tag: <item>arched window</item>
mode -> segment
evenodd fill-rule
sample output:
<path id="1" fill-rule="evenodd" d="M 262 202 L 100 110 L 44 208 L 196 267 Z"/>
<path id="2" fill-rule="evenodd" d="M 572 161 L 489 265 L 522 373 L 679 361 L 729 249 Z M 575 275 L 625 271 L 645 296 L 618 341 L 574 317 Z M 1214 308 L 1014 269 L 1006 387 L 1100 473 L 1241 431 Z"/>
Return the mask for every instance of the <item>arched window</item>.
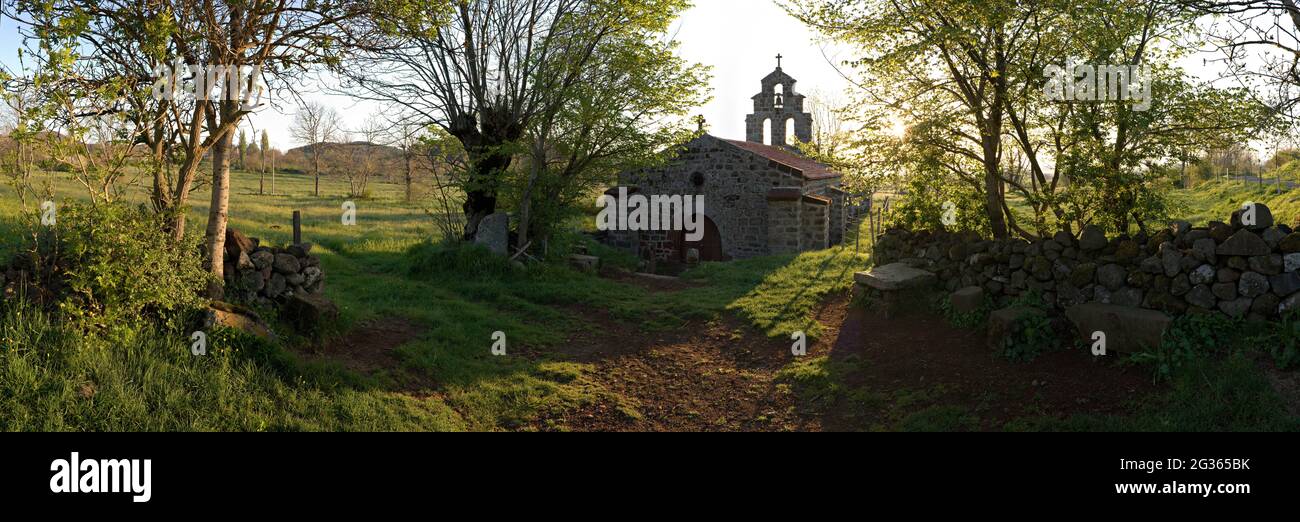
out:
<path id="1" fill-rule="evenodd" d="M 764 120 L 763 127 L 763 136 L 762 143 L 764 144 L 771 145 L 773 142 L 773 124 L 772 119 L 768 118 Z"/>
<path id="2" fill-rule="evenodd" d="M 795 144 L 797 139 L 795 133 L 795 123 L 793 118 L 790 118 L 785 121 L 784 137 L 785 135 L 785 144 L 790 145 Z"/>
<path id="3" fill-rule="evenodd" d="M 773 108 L 778 110 L 784 108 L 785 89 L 783 84 L 777 84 L 774 88 L 774 93 Z"/>

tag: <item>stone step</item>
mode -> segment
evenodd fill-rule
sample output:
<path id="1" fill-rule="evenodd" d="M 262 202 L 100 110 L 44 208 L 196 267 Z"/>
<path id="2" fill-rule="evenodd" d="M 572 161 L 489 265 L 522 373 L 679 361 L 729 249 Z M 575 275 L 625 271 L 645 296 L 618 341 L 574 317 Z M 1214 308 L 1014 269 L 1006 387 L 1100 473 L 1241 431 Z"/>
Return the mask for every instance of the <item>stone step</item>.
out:
<path id="1" fill-rule="evenodd" d="M 937 282 L 937 276 L 932 272 L 915 268 L 903 263 L 895 263 L 876 267 L 868 271 L 855 273 L 855 283 L 881 291 L 897 291 L 933 285 Z"/>

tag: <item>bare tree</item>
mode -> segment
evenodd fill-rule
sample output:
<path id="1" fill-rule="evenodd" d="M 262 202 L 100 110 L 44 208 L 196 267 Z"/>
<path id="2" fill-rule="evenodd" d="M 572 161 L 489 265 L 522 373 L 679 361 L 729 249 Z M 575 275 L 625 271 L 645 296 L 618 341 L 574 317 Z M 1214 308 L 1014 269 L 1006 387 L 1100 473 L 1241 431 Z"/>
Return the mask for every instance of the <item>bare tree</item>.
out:
<path id="1" fill-rule="evenodd" d="M 348 170 L 349 189 L 352 196 L 360 197 L 365 195 L 370 178 L 376 174 L 380 167 L 382 141 L 387 137 L 387 128 L 377 115 L 371 115 L 354 131 L 362 142 L 352 144 L 354 159 L 352 168 Z"/>
<path id="2" fill-rule="evenodd" d="M 409 121 L 407 122 L 399 122 L 391 127 L 392 136 L 391 141 L 396 144 L 402 152 L 404 173 L 403 178 L 405 189 L 405 202 L 409 204 L 414 200 L 413 190 L 415 174 L 415 164 L 422 153 L 421 148 L 423 139 L 425 135 L 421 126 Z"/>
<path id="3" fill-rule="evenodd" d="M 846 147 L 851 139 L 843 116 L 849 104 L 841 97 L 826 93 L 819 90 L 814 90 L 808 96 L 809 108 L 813 118 L 812 139 L 809 144 L 818 155 L 834 157 Z"/>
<path id="4" fill-rule="evenodd" d="M 339 114 L 333 108 L 325 106 L 317 102 L 309 102 L 302 105 L 296 115 L 292 129 L 292 134 L 295 139 L 309 147 L 313 162 L 314 186 L 314 195 L 320 197 L 320 183 L 321 155 L 328 144 L 337 140 L 342 132 Z"/>

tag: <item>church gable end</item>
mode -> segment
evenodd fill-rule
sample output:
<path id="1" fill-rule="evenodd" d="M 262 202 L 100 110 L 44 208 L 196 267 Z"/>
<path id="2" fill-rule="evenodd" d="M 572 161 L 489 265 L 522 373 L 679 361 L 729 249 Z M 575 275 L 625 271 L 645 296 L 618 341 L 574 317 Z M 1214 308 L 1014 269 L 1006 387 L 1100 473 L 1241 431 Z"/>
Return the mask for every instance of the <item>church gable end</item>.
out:
<path id="1" fill-rule="evenodd" d="M 825 165 L 802 156 L 785 142 L 784 122 L 793 121 L 795 138 L 805 141 L 811 139 L 811 115 L 803 111 L 804 97 L 794 90 L 795 80 L 778 68 L 764 79 L 761 93 L 753 97 L 755 112 L 747 118 L 748 141 L 725 140 L 705 133 L 683 145 L 677 157 L 662 166 L 621 173 L 618 184 L 645 196 L 703 195 L 705 237 L 704 241 L 687 242 L 680 231 L 608 231 L 609 242 L 658 260 L 685 261 L 687 250 L 696 250 L 704 260 L 737 259 L 826 248 L 841 237 L 832 223 L 842 215 L 842 198 L 834 199 L 833 189 L 839 185 L 840 176 Z M 773 145 L 760 144 L 765 120 L 781 121 L 780 132 L 772 131 Z"/>

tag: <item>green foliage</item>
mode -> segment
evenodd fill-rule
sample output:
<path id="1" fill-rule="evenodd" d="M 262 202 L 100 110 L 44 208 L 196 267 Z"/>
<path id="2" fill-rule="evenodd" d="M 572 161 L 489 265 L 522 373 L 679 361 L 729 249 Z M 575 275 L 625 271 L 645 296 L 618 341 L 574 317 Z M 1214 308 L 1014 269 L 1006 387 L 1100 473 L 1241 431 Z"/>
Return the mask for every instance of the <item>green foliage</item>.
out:
<path id="1" fill-rule="evenodd" d="M 992 309 L 992 301 L 986 296 L 982 304 L 976 309 L 969 312 L 959 312 L 953 308 L 950 297 L 946 296 L 939 302 L 939 311 L 949 323 L 959 328 L 966 329 L 972 329 L 981 328 L 986 325 L 989 313 Z"/>
<path id="2" fill-rule="evenodd" d="M 1267 351 L 1272 357 L 1277 368 L 1285 370 L 1294 368 L 1300 365 L 1300 311 L 1293 310 L 1283 315 L 1278 323 L 1270 323 L 1270 327 L 1254 339 L 1255 344 L 1267 347 Z"/>
<path id="3" fill-rule="evenodd" d="M 55 228 L 42 235 L 34 254 L 67 289 L 59 300 L 59 309 L 70 318 L 103 324 L 156 321 L 168 327 L 177 327 L 188 318 L 188 314 L 205 305 L 200 293 L 210 277 L 202 268 L 198 236 L 192 235 L 177 243 L 165 232 L 164 218 L 142 208 L 119 204 L 90 205 L 73 203 L 64 205 L 58 211 Z"/>
<path id="4" fill-rule="evenodd" d="M 1040 296 L 1035 290 L 1023 294 L 1011 303 L 1010 307 L 1025 310 L 1012 327 L 1011 331 L 1003 341 L 1001 355 L 1010 360 L 1018 362 L 1030 362 L 1043 353 L 1055 347 L 1056 343 L 1056 336 L 1052 326 L 1051 320 Z"/>
<path id="5" fill-rule="evenodd" d="M 987 214 L 983 208 L 984 195 L 968 184 L 947 176 L 937 168 L 927 168 L 918 171 L 906 180 L 906 197 L 898 204 L 892 207 L 886 219 L 889 225 L 914 230 L 974 231 L 986 236 L 991 233 Z M 947 227 L 944 223 L 945 213 L 950 210 L 956 224 Z"/>
<path id="6" fill-rule="evenodd" d="M 222 330 L 213 331 L 206 357 L 190 354 L 188 336 L 147 325 L 125 326 L 103 331 L 82 330 L 51 312 L 17 301 L 0 302 L 0 431 L 161 431 L 440 430 L 465 429 L 463 421 L 455 411 L 440 403 L 421 404 L 411 398 L 373 393 L 332 379 L 342 375 L 301 366 L 282 348 Z M 278 358 L 283 365 L 275 368 L 261 361 Z"/>
<path id="7" fill-rule="evenodd" d="M 1241 322 L 1219 314 L 1189 314 L 1177 317 L 1164 335 L 1160 346 L 1147 348 L 1129 357 L 1132 362 L 1152 365 L 1154 374 L 1156 380 L 1168 380 L 1181 368 L 1193 362 L 1214 354 L 1222 353 L 1240 333 Z"/>
<path id="8" fill-rule="evenodd" d="M 1038 310 L 1033 310 L 1020 318 L 1011 333 L 1004 341 L 1002 355 L 1007 359 L 1018 362 L 1031 362 L 1039 355 L 1055 347 L 1055 337 L 1050 320 L 1045 312 Z"/>

